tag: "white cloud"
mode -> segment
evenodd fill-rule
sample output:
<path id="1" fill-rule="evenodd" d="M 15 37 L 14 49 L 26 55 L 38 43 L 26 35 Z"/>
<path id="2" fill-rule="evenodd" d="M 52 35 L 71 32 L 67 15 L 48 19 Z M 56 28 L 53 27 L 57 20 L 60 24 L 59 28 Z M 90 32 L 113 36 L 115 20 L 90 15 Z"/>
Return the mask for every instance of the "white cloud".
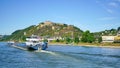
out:
<path id="1" fill-rule="evenodd" d="M 114 2 L 111 2 L 107 4 L 111 7 L 118 7 L 118 4 Z"/>
<path id="2" fill-rule="evenodd" d="M 109 13 L 113 13 L 114 11 L 111 9 L 107 9 L 105 10 Z"/>
<path id="3" fill-rule="evenodd" d="M 120 2 L 120 0 L 115 0 L 118 2 Z"/>
<path id="4" fill-rule="evenodd" d="M 112 20 L 116 18 L 117 17 L 105 17 L 97 19 L 102 21 L 106 20 Z"/>
<path id="5" fill-rule="evenodd" d="M 102 7 L 105 11 L 111 14 L 114 14 L 117 10 L 118 9 L 120 8 L 119 6 L 120 6 L 119 2 L 120 4 L 120 0 L 105 0 L 105 2 L 100 0 L 96 0 L 96 3 Z"/>

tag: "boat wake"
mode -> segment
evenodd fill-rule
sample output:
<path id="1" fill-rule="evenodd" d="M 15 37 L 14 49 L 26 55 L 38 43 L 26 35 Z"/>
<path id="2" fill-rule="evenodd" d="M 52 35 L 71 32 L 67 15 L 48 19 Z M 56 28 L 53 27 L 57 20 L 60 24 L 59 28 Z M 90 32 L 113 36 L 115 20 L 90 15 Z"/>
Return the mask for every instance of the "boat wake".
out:
<path id="1" fill-rule="evenodd" d="M 11 45 L 12 47 L 23 50 L 28 51 L 38 52 L 51 54 L 52 55 L 57 55 L 55 52 L 43 50 L 29 50 L 26 48 L 19 46 L 15 45 Z"/>
<path id="2" fill-rule="evenodd" d="M 21 46 L 11 45 L 12 47 L 17 48 L 23 50 L 29 50 L 27 48 L 19 47 Z"/>
<path id="3" fill-rule="evenodd" d="M 35 52 L 47 53 L 54 55 L 58 55 L 54 52 L 45 50 L 36 50 Z"/>

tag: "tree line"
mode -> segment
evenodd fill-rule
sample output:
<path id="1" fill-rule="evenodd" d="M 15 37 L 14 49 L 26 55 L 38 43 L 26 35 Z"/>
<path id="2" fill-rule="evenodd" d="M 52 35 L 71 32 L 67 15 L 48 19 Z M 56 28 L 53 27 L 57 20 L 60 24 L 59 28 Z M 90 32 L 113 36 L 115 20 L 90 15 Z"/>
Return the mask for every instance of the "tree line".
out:
<path id="1" fill-rule="evenodd" d="M 60 40 L 58 39 L 54 42 L 65 42 L 67 44 L 71 43 L 75 43 L 78 44 L 80 42 L 88 43 L 92 43 L 96 41 L 96 39 L 93 33 L 89 33 L 91 32 L 88 30 L 84 32 L 83 32 L 81 37 L 74 36 L 76 37 L 73 38 L 69 37 L 65 37 L 65 39 L 64 40 Z M 98 39 L 99 44 L 102 40 L 102 38 L 100 36 Z"/>

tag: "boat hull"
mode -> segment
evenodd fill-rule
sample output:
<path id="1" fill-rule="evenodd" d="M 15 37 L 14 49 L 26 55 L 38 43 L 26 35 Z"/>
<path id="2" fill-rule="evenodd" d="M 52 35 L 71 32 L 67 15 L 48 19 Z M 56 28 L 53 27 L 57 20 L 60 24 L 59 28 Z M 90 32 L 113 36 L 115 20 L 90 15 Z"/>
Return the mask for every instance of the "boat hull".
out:
<path id="1" fill-rule="evenodd" d="M 48 44 L 44 42 L 43 44 L 39 44 L 32 46 L 34 45 L 28 46 L 27 45 L 28 50 L 37 50 L 42 49 L 40 50 L 45 50 L 49 47 L 47 46 Z"/>

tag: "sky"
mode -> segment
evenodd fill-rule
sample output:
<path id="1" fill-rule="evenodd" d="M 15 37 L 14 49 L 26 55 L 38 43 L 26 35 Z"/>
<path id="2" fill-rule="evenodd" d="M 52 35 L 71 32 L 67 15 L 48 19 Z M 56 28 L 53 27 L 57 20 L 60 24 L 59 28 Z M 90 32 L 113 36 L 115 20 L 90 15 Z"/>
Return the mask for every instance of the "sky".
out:
<path id="1" fill-rule="evenodd" d="M 120 0 L 0 0 L 0 35 L 9 35 L 13 32 L 20 29 L 23 29 L 32 25 L 38 25 L 40 22 L 49 21 L 61 23 L 63 23 L 76 26 L 82 30 L 84 31 L 89 30 L 91 31 L 89 32 L 96 32 L 103 31 L 103 30 L 115 28 L 116 30 L 120 25 Z"/>

